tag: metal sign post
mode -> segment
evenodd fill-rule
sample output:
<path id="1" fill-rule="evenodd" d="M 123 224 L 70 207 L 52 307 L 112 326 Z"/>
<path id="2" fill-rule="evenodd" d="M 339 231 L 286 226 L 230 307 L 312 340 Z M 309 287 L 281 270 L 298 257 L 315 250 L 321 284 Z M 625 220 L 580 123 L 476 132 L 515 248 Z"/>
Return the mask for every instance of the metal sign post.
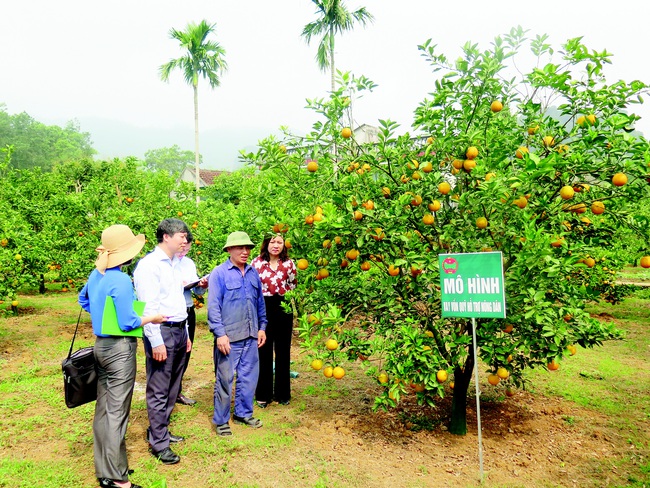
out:
<path id="1" fill-rule="evenodd" d="M 506 318 L 502 252 L 491 252 L 489 253 L 443 254 L 439 255 L 442 317 L 459 317 L 472 319 L 472 344 L 474 363 L 474 370 L 476 393 L 476 406 L 479 452 L 480 482 L 484 479 L 483 460 L 482 431 L 480 413 L 480 394 L 478 374 L 477 340 L 476 335 L 476 318 Z"/>

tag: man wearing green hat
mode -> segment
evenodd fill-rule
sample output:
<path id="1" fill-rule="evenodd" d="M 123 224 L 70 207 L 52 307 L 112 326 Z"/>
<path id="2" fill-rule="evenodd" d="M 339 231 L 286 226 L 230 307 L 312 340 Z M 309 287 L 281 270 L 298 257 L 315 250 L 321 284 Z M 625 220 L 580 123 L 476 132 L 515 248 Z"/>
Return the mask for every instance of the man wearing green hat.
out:
<path id="1" fill-rule="evenodd" d="M 262 286 L 258 273 L 247 262 L 254 244 L 245 232 L 233 232 L 228 237 L 223 249 L 229 253 L 229 259 L 212 270 L 208 283 L 208 325 L 215 338 L 213 355 L 215 367 L 214 409 L 213 420 L 218 435 L 223 436 L 233 435 L 229 425 L 232 388 L 235 373 L 237 376 L 233 418 L 235 422 L 256 428 L 261 427 L 263 422 L 253 416 L 253 400 L 259 374 L 259 359 L 258 350 L 266 341 L 265 331 L 267 323 L 265 304 L 262 292 Z"/>

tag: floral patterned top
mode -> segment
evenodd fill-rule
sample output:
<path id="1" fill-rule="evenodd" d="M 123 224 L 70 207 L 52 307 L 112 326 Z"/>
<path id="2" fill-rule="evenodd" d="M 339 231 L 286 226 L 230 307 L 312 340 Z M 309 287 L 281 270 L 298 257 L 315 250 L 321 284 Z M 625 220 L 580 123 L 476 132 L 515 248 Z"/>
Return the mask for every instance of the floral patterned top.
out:
<path id="1" fill-rule="evenodd" d="M 263 292 L 263 296 L 283 295 L 288 291 L 294 289 L 297 285 L 296 275 L 297 275 L 295 263 L 290 259 L 279 262 L 276 270 L 272 269 L 268 261 L 264 260 L 259 256 L 253 259 L 251 264 L 258 273 L 262 282 Z"/>

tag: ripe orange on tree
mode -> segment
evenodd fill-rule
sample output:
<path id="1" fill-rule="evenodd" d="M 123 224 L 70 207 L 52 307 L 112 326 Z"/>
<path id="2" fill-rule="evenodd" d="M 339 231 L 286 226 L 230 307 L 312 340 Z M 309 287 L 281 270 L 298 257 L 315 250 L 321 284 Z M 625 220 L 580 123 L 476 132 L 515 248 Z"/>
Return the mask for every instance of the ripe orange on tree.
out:
<path id="1" fill-rule="evenodd" d="M 328 339 L 325 345 L 328 350 L 332 351 L 337 349 L 338 347 L 338 342 L 334 339 Z"/>
<path id="2" fill-rule="evenodd" d="M 308 225 L 312 225 L 314 223 L 314 219 L 313 215 L 307 215 L 305 218 L 305 223 Z"/>
<path id="3" fill-rule="evenodd" d="M 557 361 L 553 360 L 549 363 L 548 363 L 547 367 L 550 371 L 554 371 L 558 369 L 559 369 L 560 365 Z"/>
<path id="4" fill-rule="evenodd" d="M 317 171 L 318 169 L 318 163 L 315 161 L 312 160 L 307 163 L 307 170 L 312 173 Z"/>
<path id="5" fill-rule="evenodd" d="M 605 209 L 605 205 L 603 202 L 599 201 L 594 201 L 591 206 L 591 210 L 593 214 L 598 215 L 604 213 Z"/>
<path id="6" fill-rule="evenodd" d="M 463 166 L 464 160 L 456 159 L 452 161 L 452 164 L 453 168 L 458 169 L 458 170 L 463 168 Z"/>
<path id="7" fill-rule="evenodd" d="M 422 201 L 422 197 L 419 195 L 414 195 L 410 203 L 413 206 L 417 206 L 421 205 Z"/>
<path id="8" fill-rule="evenodd" d="M 371 266 L 371 263 L 368 261 L 364 261 L 360 266 L 361 270 L 366 271 L 370 270 Z"/>
<path id="9" fill-rule="evenodd" d="M 444 383 L 448 378 L 448 374 L 446 370 L 438 370 L 436 374 L 436 380 L 440 383 Z"/>
<path id="10" fill-rule="evenodd" d="M 568 185 L 566 185 L 562 187 L 560 191 L 560 195 L 563 200 L 568 200 L 574 197 L 575 192 L 572 186 Z"/>
<path id="11" fill-rule="evenodd" d="M 503 367 L 499 367 L 497 370 L 497 373 L 496 373 L 499 378 L 504 380 L 508 378 L 509 377 L 509 373 L 507 369 Z"/>
<path id="12" fill-rule="evenodd" d="M 310 363 L 311 368 L 317 371 L 321 369 L 323 365 L 323 361 L 319 359 L 315 359 Z"/>
<path id="13" fill-rule="evenodd" d="M 471 172 L 476 166 L 476 162 L 472 159 L 466 159 L 463 163 L 463 167 L 466 172 Z"/>
<path id="14" fill-rule="evenodd" d="M 446 195 L 450 193 L 451 189 L 451 187 L 449 183 L 445 181 L 438 185 L 438 189 L 441 194 Z"/>
<path id="15" fill-rule="evenodd" d="M 555 238 L 557 239 L 551 242 L 552 247 L 557 248 L 561 247 L 565 241 L 564 237 L 559 237 L 561 238 Z"/>
<path id="16" fill-rule="evenodd" d="M 323 373 L 325 377 L 330 378 L 333 376 L 333 368 L 330 366 L 328 366 L 324 368 Z"/>
<path id="17" fill-rule="evenodd" d="M 513 204 L 517 206 L 521 209 L 525 208 L 528 204 L 528 199 L 523 196 L 521 196 L 513 201 Z"/>
<path id="18" fill-rule="evenodd" d="M 640 259 L 640 266 L 644 268 L 650 268 L 650 256 L 645 256 Z"/>
<path id="19" fill-rule="evenodd" d="M 428 213 L 423 216 L 422 220 L 425 225 L 433 225 L 435 220 L 434 216 L 431 214 Z"/>
<path id="20" fill-rule="evenodd" d="M 434 200 L 434 201 L 428 204 L 428 209 L 433 212 L 436 212 L 440 210 L 441 206 L 441 202 L 437 200 Z"/>
<path id="21" fill-rule="evenodd" d="M 471 146 L 467 148 L 466 153 L 465 155 L 467 159 L 471 159 L 471 160 L 475 159 L 478 155 L 479 153 L 478 149 L 475 146 Z"/>
<path id="22" fill-rule="evenodd" d="M 476 219 L 476 224 L 477 228 L 481 229 L 485 229 L 488 225 L 488 220 L 484 217 L 480 217 Z"/>
<path id="23" fill-rule="evenodd" d="M 568 350 L 571 356 L 575 355 L 577 353 L 577 349 L 575 345 L 571 344 L 569 344 L 566 349 Z"/>
<path id="24" fill-rule="evenodd" d="M 503 106 L 502 102 L 496 100 L 491 103 L 490 108 L 492 112 L 496 113 L 500 112 L 503 108 Z"/>
<path id="25" fill-rule="evenodd" d="M 341 135 L 342 137 L 347 139 L 351 137 L 352 136 L 352 132 L 351 128 L 347 127 L 344 127 L 341 131 Z"/>
<path id="26" fill-rule="evenodd" d="M 360 212 L 361 211 L 355 210 L 353 214 L 353 219 L 357 221 L 358 221 L 362 220 L 363 216 L 364 215 Z"/>
<path id="27" fill-rule="evenodd" d="M 433 171 L 433 166 L 431 162 L 430 161 L 426 161 L 420 166 L 420 170 L 424 173 L 429 173 Z"/>
<path id="28" fill-rule="evenodd" d="M 298 269 L 303 270 L 307 269 L 307 268 L 309 264 L 307 259 L 302 258 L 297 261 L 296 265 Z"/>
<path id="29" fill-rule="evenodd" d="M 387 384 L 389 380 L 389 378 L 387 374 L 385 373 L 380 373 L 378 376 L 378 381 L 382 384 Z"/>
<path id="30" fill-rule="evenodd" d="M 612 177 L 612 183 L 616 186 L 622 186 L 626 184 L 628 180 L 628 178 L 626 174 L 619 172 Z"/>
<path id="31" fill-rule="evenodd" d="M 386 187 L 383 187 L 382 190 L 382 194 L 385 198 L 389 198 L 391 193 L 390 188 Z"/>
<path id="32" fill-rule="evenodd" d="M 523 146 L 522 146 L 518 148 L 515 153 L 515 157 L 519 159 L 523 159 L 525 155 L 529 153 L 529 149 L 527 147 Z"/>
<path id="33" fill-rule="evenodd" d="M 345 376 L 345 372 L 344 368 L 338 366 L 333 369 L 333 377 L 336 379 L 340 379 L 344 377 Z"/>
<path id="34" fill-rule="evenodd" d="M 595 261 L 593 258 L 589 257 L 590 258 L 587 258 L 583 261 L 586 266 L 590 268 L 593 268 L 595 265 Z"/>
<path id="35" fill-rule="evenodd" d="M 359 255 L 359 251 L 355 249 L 352 249 L 346 252 L 346 258 L 352 261 L 356 260 Z"/>
<path id="36" fill-rule="evenodd" d="M 390 276 L 396 276 L 400 274 L 400 268 L 395 266 L 391 264 L 390 266 L 389 264 L 388 272 Z"/>
<path id="37" fill-rule="evenodd" d="M 539 125 L 535 125 L 533 126 L 529 126 L 527 130 L 528 135 L 534 135 L 539 129 Z"/>
<path id="38" fill-rule="evenodd" d="M 362 203 L 362 207 L 363 207 L 367 210 L 373 210 L 375 207 L 374 202 L 371 200 L 365 201 L 367 202 Z"/>
<path id="39" fill-rule="evenodd" d="M 495 386 L 499 384 L 500 380 L 499 376 L 498 376 L 495 374 L 490 374 L 488 377 L 488 381 L 491 385 Z"/>
<path id="40" fill-rule="evenodd" d="M 325 268 L 320 268 L 317 273 L 317 279 L 321 280 L 326 278 L 329 277 L 329 271 Z"/>
<path id="41" fill-rule="evenodd" d="M 544 146 L 547 147 L 551 147 L 555 145 L 555 139 L 551 136 L 544 136 L 542 140 Z"/>

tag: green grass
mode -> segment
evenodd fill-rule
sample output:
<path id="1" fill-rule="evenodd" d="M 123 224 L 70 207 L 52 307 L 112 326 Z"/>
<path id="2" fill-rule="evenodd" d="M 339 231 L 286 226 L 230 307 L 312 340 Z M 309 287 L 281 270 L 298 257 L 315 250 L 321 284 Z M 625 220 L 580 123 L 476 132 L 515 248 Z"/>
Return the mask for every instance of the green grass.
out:
<path id="1" fill-rule="evenodd" d="M 21 307 L 33 307 L 33 313 L 12 318 L 12 327 L 6 327 L 7 319 L 0 317 L 0 340 L 10 348 L 12 354 L 3 354 L 0 363 L 0 445 L 0 487 L 92 487 L 92 425 L 94 403 L 70 410 L 63 406 L 60 361 L 67 354 L 70 334 L 78 313 L 75 294 L 48 293 L 44 295 L 20 297 Z M 192 461 L 172 467 L 163 466 L 141 451 L 130 458 L 137 483 L 150 488 L 183 486 L 192 472 L 204 473 L 204 478 L 191 486 L 218 486 L 245 487 L 268 486 L 268 480 L 245 480 L 241 478 L 242 460 L 269 459 L 291 450 L 298 450 L 300 455 L 278 469 L 284 486 L 359 487 L 372 485 L 371 480 L 332 458 L 319 448 L 297 443 L 292 431 L 303 427 L 299 415 L 309 408 L 327 407 L 336 412 L 337 401 L 350 403 L 360 393 L 362 373 L 351 368 L 344 381 L 331 381 L 316 373 L 310 381 L 301 381 L 295 388 L 291 407 L 286 409 L 269 408 L 255 413 L 270 427 L 257 430 L 235 427 L 235 436 L 228 440 L 216 438 L 210 422 L 213 407 L 210 403 L 212 365 L 209 354 L 193 356 L 193 375 L 204 378 L 203 383 L 193 385 L 192 394 L 205 399 L 195 407 L 176 409 L 172 417 L 173 431 L 192 440 L 174 447 L 181 456 Z M 648 449 L 643 426 L 650 422 L 650 397 L 647 392 L 650 381 L 650 315 L 648 311 L 649 290 L 643 288 L 617 306 L 606 304 L 589 305 L 590 313 L 615 321 L 624 334 L 624 340 L 607 342 L 603 347 L 586 350 L 579 347 L 576 356 L 563 358 L 559 372 L 533 370 L 527 374 L 533 393 L 559 396 L 593 411 L 607 415 L 611 425 L 621 432 L 630 448 L 630 455 L 592 463 L 594 481 L 614 464 L 619 472 L 630 473 L 627 486 L 638 488 L 650 484 L 650 465 L 643 455 Z M 139 419 L 138 429 L 146 425 L 146 405 L 142 393 L 134 395 L 131 415 Z M 412 430 L 434 430 L 439 426 L 427 417 L 413 414 L 401 420 L 414 426 Z M 588 414 L 562 415 L 564 425 L 569 429 L 583 430 L 589 423 Z M 427 464 L 417 464 L 411 467 L 423 476 L 422 480 L 403 481 L 409 487 L 427 486 Z M 196 332 L 200 351 L 211 351 L 211 337 L 203 328 Z M 49 453 L 33 458 L 31 452 L 21 448 L 27 443 L 48 445 Z M 139 382 L 144 372 L 144 356 L 138 354 Z M 40 351 L 38 337 L 48 337 L 48 350 Z M 22 328 L 27 324 L 38 329 L 39 334 L 25 334 Z M 300 380 L 311 370 L 307 366 L 295 365 L 301 373 Z M 83 313 L 85 336 L 89 335 L 89 316 Z M 143 445 L 143 438 L 129 439 L 127 445 Z M 81 339 L 74 348 L 92 343 L 92 339 Z M 483 399 L 495 402 L 504 401 L 501 395 Z M 558 486 L 549 483 L 536 486 Z M 502 486 L 517 486 L 510 482 Z"/>
<path id="2" fill-rule="evenodd" d="M 606 342 L 602 347 L 586 350 L 579 347 L 576 356 L 567 356 L 562 360 L 560 371 L 552 372 L 544 370 L 532 370 L 526 375 L 532 382 L 534 392 L 559 396 L 609 416 L 612 424 L 626 431 L 630 438 L 630 443 L 640 446 L 646 442 L 644 435 L 637 426 L 650 421 L 650 396 L 647 389 L 650 384 L 650 372 L 646 366 L 650 361 L 650 316 L 647 304 L 638 297 L 646 292 L 640 292 L 615 306 L 604 303 L 590 305 L 587 310 L 595 316 L 610 317 L 617 322 L 617 326 L 625 332 L 623 340 Z"/>

